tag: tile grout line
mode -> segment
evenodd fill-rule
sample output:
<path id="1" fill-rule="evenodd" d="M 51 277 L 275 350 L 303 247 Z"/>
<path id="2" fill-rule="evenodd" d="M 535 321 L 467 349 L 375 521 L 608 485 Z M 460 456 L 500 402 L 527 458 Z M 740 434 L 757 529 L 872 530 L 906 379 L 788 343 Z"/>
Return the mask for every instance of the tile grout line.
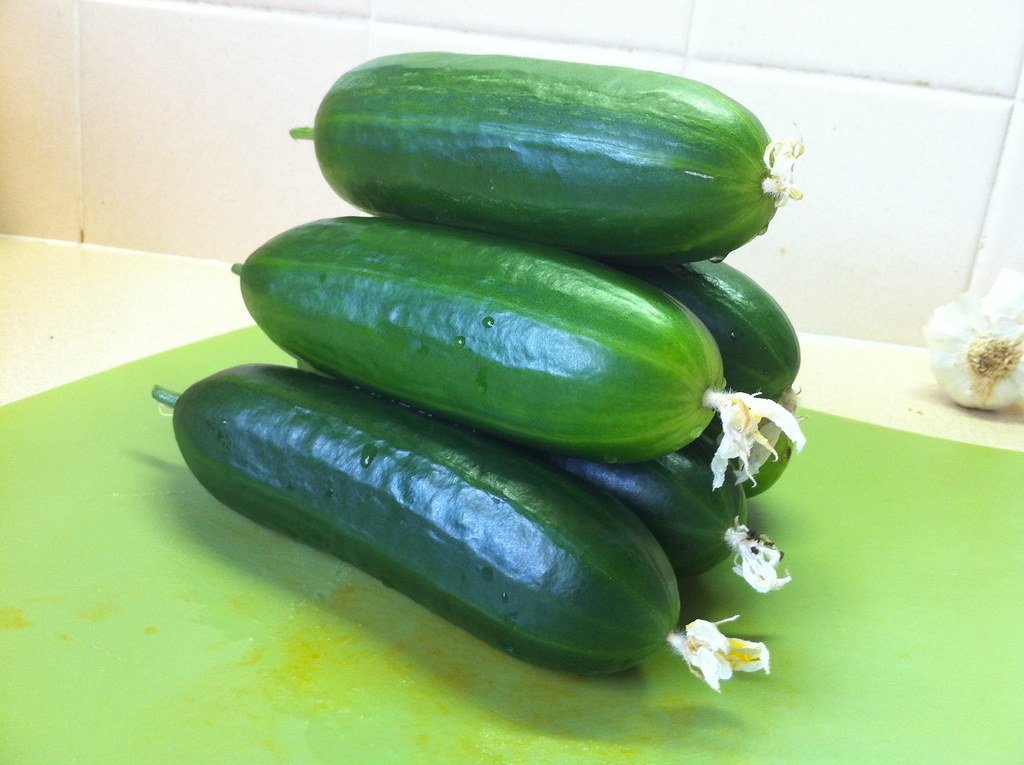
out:
<path id="1" fill-rule="evenodd" d="M 327 12 L 256 6 L 210 0 L 80 0 L 99 5 L 127 7 L 149 10 L 153 9 L 179 12 L 200 11 L 230 14 L 266 16 L 279 15 L 328 21 L 371 22 L 371 25 L 387 24 L 430 31 L 454 33 L 560 45 L 631 53 L 652 54 L 669 57 L 681 57 L 681 52 L 655 48 L 633 47 L 627 45 L 611 45 L 603 43 L 574 41 L 570 42 L 554 37 L 530 35 L 514 35 L 503 32 L 491 32 L 476 30 L 464 30 L 454 26 L 437 25 L 390 21 L 381 21 L 377 16 L 376 0 L 371 0 L 370 13 L 366 15 L 336 14 Z"/>
<path id="2" fill-rule="evenodd" d="M 365 42 L 364 59 L 369 59 L 376 46 L 376 34 L 377 22 L 378 4 L 379 0 L 368 0 L 369 10 L 367 20 L 367 26 Z"/>
<path id="3" fill-rule="evenodd" d="M 1014 101 L 1016 96 L 934 85 L 923 86 L 912 82 L 847 73 L 801 68 L 787 67 L 736 61 L 726 59 L 700 57 L 700 61 L 716 65 L 721 65 L 737 69 L 753 70 L 771 73 L 785 73 L 805 76 L 829 78 L 861 83 L 878 84 L 911 89 L 917 92 L 954 95 L 1000 101 Z"/>
<path id="4" fill-rule="evenodd" d="M 226 1 L 221 3 L 216 0 L 80 0 L 98 5 L 115 6 L 148 10 L 152 9 L 179 12 L 198 12 L 234 14 L 245 16 L 290 16 L 331 21 L 353 21 L 358 22 L 368 20 L 369 15 L 342 13 L 333 13 L 316 10 L 305 10 L 253 5 Z"/>
<path id="5" fill-rule="evenodd" d="M 686 76 L 693 56 L 692 51 L 694 32 L 694 22 L 696 15 L 696 8 L 699 0 L 692 0 L 691 10 L 689 16 L 688 24 L 685 47 L 683 55 L 683 76 Z"/>
<path id="6" fill-rule="evenodd" d="M 6 242 L 20 242 L 37 243 L 49 247 L 71 249 L 79 253 L 94 251 L 144 258 L 164 259 L 173 262 L 185 261 L 191 263 L 199 263 L 217 269 L 229 269 L 233 264 L 228 261 L 200 256 L 148 250 L 135 249 L 117 245 L 109 245 L 92 242 L 80 243 L 72 241 L 27 235 L 4 233 L 0 233 L 0 249 L 4 246 Z"/>
<path id="7" fill-rule="evenodd" d="M 82 0 L 75 0 L 74 7 L 74 48 L 73 52 L 74 68 L 76 145 L 75 150 L 78 164 L 76 182 L 78 230 L 78 243 L 82 245 L 85 241 L 84 159 L 83 142 L 83 131 L 82 64 L 82 15 L 83 11 Z"/>
<path id="8" fill-rule="evenodd" d="M 1021 71 L 1018 78 L 1018 85 L 1016 95 L 1017 100 L 1024 100 L 1024 56 L 1022 56 L 1022 64 Z"/>
<path id="9" fill-rule="evenodd" d="M 996 172 L 990 187 L 977 243 L 974 252 L 967 283 L 965 290 L 969 290 L 973 287 L 977 287 L 976 280 L 979 275 L 982 251 L 984 250 L 992 212 L 992 203 L 1001 180 L 1005 177 L 1005 161 L 1012 123 L 1019 110 L 1024 111 L 1024 61 L 1024 55 L 1022 61 L 1015 97 L 1011 104 L 1005 131 L 999 153 L 999 158 L 996 168 Z"/>
<path id="10" fill-rule="evenodd" d="M 461 30 L 455 26 L 416 24 L 404 22 L 381 22 L 377 17 L 377 0 L 370 0 L 370 9 L 368 15 L 336 14 L 323 12 L 248 5 L 216 0 L 87 0 L 96 4 L 146 8 L 160 8 L 184 11 L 199 8 L 210 10 L 219 9 L 227 12 L 265 14 L 280 14 L 329 20 L 370 21 L 371 32 L 378 22 L 435 31 L 464 32 L 477 35 L 544 42 L 571 46 L 682 57 L 684 66 L 688 68 L 695 57 L 692 53 L 693 24 L 698 0 L 694 0 L 690 13 L 690 24 L 684 53 L 662 49 L 612 45 L 592 42 L 569 42 L 553 37 L 530 35 L 514 35 L 476 30 Z M 1024 71 L 1022 71 L 1016 95 L 1007 95 L 950 87 L 916 85 L 912 82 L 823 70 L 775 66 L 719 58 L 701 57 L 705 62 L 755 70 L 813 75 L 856 81 L 879 83 L 906 87 L 925 92 L 946 93 L 1000 100 L 1024 100 Z"/>
<path id="11" fill-rule="evenodd" d="M 975 284 L 975 279 L 978 274 L 981 253 L 985 246 L 986 234 L 989 228 L 990 218 L 992 211 L 992 201 L 1004 175 L 1004 163 L 1007 151 L 1011 124 L 1017 110 L 1022 107 L 1019 103 L 1014 101 L 1008 113 L 1003 137 L 1001 143 L 995 173 L 989 188 L 982 222 L 973 255 L 964 291 L 969 291 Z"/>
<path id="12" fill-rule="evenodd" d="M 678 51 L 655 48 L 635 47 L 627 44 L 615 45 L 590 41 L 568 41 L 554 37 L 530 35 L 512 34 L 501 32 L 461 29 L 460 27 L 429 24 L 419 24 L 406 22 L 375 19 L 376 23 L 407 28 L 411 28 L 434 32 L 445 32 L 463 35 L 552 44 L 574 48 L 584 48 L 642 54 L 652 54 L 660 56 L 680 58 L 684 55 Z"/>

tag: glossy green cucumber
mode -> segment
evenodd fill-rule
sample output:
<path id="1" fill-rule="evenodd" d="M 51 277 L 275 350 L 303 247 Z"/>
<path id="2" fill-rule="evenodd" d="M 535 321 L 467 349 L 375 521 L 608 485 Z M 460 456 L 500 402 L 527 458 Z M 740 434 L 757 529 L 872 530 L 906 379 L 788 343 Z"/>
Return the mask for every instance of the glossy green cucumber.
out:
<path id="1" fill-rule="evenodd" d="M 751 393 L 760 392 L 767 398 L 778 401 L 785 389 L 793 385 L 800 367 L 800 349 L 795 329 L 785 312 L 775 299 L 752 279 L 740 271 L 725 264 L 706 262 L 655 268 L 633 268 L 626 271 L 659 288 L 691 310 L 705 325 L 714 337 L 722 355 L 724 373 L 729 389 Z"/>
<path id="2" fill-rule="evenodd" d="M 232 368 L 192 385 L 174 404 L 174 433 L 189 469 L 218 500 L 251 519 L 346 560 L 476 636 L 509 653 L 533 663 L 579 673 L 613 672 L 632 666 L 662 646 L 679 616 L 679 597 L 670 564 L 650 532 L 616 500 L 517 449 L 321 376 L 282 367 L 249 366 Z"/>
<path id="3" fill-rule="evenodd" d="M 640 518 L 661 544 L 679 577 L 697 576 L 728 557 L 732 552 L 725 541 L 725 531 L 737 522 L 746 523 L 747 512 L 744 489 L 730 481 L 716 490 L 712 490 L 712 473 L 709 466 L 715 448 L 698 440 L 682 450 L 652 461 L 629 464 L 612 464 L 559 456 L 551 458 L 556 465 L 616 497 Z"/>
<path id="4" fill-rule="evenodd" d="M 715 449 L 714 440 L 701 438 L 679 451 L 655 460 L 633 463 L 608 463 L 555 455 L 550 458 L 556 465 L 616 496 L 648 526 L 669 555 L 677 576 L 684 577 L 700 574 L 726 557 L 726 549 L 720 545 L 725 530 L 737 518 L 745 524 L 746 505 L 736 486 L 730 483 L 713 491 L 707 490 L 712 475 L 709 465 Z M 788 465 L 795 446 L 785 434 L 781 434 L 775 447 L 779 458 L 765 463 L 757 474 L 757 485 L 747 481 L 739 485 L 746 498 L 754 497 L 768 490 L 777 482 Z M 295 363 L 298 369 L 322 375 L 321 371 L 299 358 Z"/>
<path id="5" fill-rule="evenodd" d="M 692 441 L 704 430 L 713 413 L 701 403 L 705 390 L 724 386 L 718 349 L 703 324 L 659 289 L 588 259 L 536 245 L 422 223 L 366 218 L 317 221 L 286 232 L 259 248 L 240 269 L 243 299 L 256 322 L 276 344 L 317 368 L 429 411 L 524 444 L 554 452 L 617 461 L 636 461 L 662 456 Z"/>
<path id="6" fill-rule="evenodd" d="M 484 231 L 541 243 L 609 260 L 639 262 L 678 262 L 725 256 L 766 229 L 776 210 L 775 199 L 761 188 L 769 173 L 764 156 L 770 140 L 759 120 L 745 108 L 710 86 L 667 74 L 613 67 L 502 56 L 473 56 L 448 53 L 408 53 L 373 60 L 343 75 L 328 92 L 318 110 L 313 130 L 317 158 L 325 178 L 341 197 L 368 212 Z"/>

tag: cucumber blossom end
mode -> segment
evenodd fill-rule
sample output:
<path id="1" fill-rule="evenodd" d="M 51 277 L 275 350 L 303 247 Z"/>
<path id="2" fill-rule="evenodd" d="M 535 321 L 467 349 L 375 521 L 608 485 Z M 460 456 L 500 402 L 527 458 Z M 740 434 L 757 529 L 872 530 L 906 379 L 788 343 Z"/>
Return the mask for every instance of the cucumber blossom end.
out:
<path id="1" fill-rule="evenodd" d="M 790 200 L 798 201 L 805 196 L 794 184 L 794 169 L 796 161 L 802 156 L 805 150 L 805 145 L 802 139 L 790 141 L 774 141 L 765 148 L 764 163 L 768 167 L 769 173 L 762 183 L 762 189 L 766 195 L 770 196 L 774 199 L 776 208 L 782 207 Z"/>
<path id="2" fill-rule="evenodd" d="M 716 452 L 712 459 L 713 489 L 723 486 L 730 459 L 739 459 L 741 469 L 737 471 L 738 482 L 755 481 L 754 477 L 769 454 L 775 454 L 774 444 L 761 429 L 761 421 L 768 420 L 764 427 L 775 426 L 792 441 L 798 452 L 802 450 L 806 441 L 795 415 L 782 404 L 755 394 L 709 390 L 704 393 L 703 405 L 718 412 L 721 421 L 723 433 Z"/>
<path id="3" fill-rule="evenodd" d="M 765 643 L 727 637 L 718 629 L 719 625 L 737 620 L 739 615 L 734 616 L 714 622 L 698 619 L 687 624 L 683 631 L 669 633 L 667 640 L 673 651 L 685 660 L 692 674 L 705 682 L 716 692 L 720 692 L 720 682 L 729 679 L 735 671 L 748 672 L 761 670 L 770 675 L 770 653 Z"/>

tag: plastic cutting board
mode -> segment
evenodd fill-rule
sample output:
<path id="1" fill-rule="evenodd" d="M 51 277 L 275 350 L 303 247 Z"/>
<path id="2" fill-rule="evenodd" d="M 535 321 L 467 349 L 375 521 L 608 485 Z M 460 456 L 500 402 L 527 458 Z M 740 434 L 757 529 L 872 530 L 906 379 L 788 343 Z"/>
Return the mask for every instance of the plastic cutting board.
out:
<path id="1" fill-rule="evenodd" d="M 683 586 L 683 620 L 743 615 L 729 633 L 769 643 L 773 673 L 737 676 L 715 695 L 666 649 L 627 674 L 585 679 L 539 669 L 502 655 L 347 565 L 252 524 L 208 497 L 183 466 L 167 419 L 148 395 L 154 382 L 179 391 L 195 380 L 235 363 L 286 360 L 253 328 L 165 353 L 0 408 L 0 763 L 472 763 L 1021 762 L 1024 757 L 1024 671 L 1020 641 L 1024 624 L 1024 454 L 958 444 L 811 413 L 805 424 L 809 443 L 777 486 L 753 503 L 752 522 L 783 547 L 794 582 L 779 592 L 758 596 L 724 565 Z"/>

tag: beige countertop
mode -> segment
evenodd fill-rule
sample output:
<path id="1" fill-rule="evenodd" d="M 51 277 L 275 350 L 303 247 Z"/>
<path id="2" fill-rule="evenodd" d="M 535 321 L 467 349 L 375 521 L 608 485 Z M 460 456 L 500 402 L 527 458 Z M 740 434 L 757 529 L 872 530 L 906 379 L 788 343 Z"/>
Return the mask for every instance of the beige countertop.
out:
<path id="1" fill-rule="evenodd" d="M 221 262 L 10 236 L 0 236 L 0 405 L 151 354 L 252 324 L 238 292 L 237 277 Z M 947 400 L 931 378 L 925 349 L 812 335 L 801 335 L 803 361 L 798 383 L 803 407 L 903 430 L 972 443 L 1024 451 L 1024 412 L 1019 405 L 997 413 L 966 410 Z"/>

